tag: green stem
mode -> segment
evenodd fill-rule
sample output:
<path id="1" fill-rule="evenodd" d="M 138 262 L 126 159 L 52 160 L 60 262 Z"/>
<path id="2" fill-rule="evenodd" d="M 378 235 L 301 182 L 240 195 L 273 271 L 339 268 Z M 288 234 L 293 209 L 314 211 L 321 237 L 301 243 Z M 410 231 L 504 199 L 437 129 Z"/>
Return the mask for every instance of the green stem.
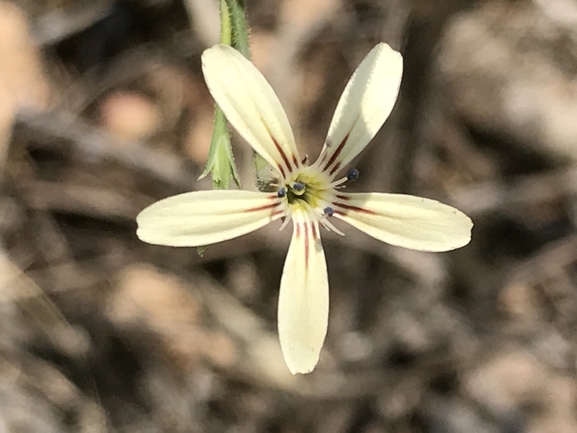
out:
<path id="1" fill-rule="evenodd" d="M 244 6 L 244 1 L 240 0 L 224 0 L 227 4 L 232 32 L 232 41 L 231 45 L 248 59 L 251 60 L 251 56 L 249 42 L 249 33 Z"/>
<path id="2" fill-rule="evenodd" d="M 213 133 L 207 162 L 201 178 L 211 174 L 214 189 L 228 189 L 232 180 L 239 187 L 240 182 L 235 163 L 225 117 L 220 108 L 216 107 Z M 248 28 L 242 0 L 219 0 L 219 5 L 221 25 L 221 43 L 232 46 L 250 60 L 250 52 L 248 40 Z"/>
<path id="3" fill-rule="evenodd" d="M 220 19 L 221 25 L 220 29 L 221 33 L 221 37 L 220 39 L 222 44 L 228 45 L 232 45 L 232 33 L 231 18 L 229 8 L 227 4 L 226 0 L 220 0 Z"/>

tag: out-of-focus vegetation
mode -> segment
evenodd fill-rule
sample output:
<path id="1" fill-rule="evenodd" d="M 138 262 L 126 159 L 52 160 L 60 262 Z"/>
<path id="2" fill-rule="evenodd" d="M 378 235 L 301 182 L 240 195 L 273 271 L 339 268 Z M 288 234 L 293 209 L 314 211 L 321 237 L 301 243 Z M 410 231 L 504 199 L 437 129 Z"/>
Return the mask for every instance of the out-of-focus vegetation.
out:
<path id="1" fill-rule="evenodd" d="M 406 70 L 399 100 L 391 118 L 356 166 L 362 175 L 353 190 L 401 192 L 436 198 L 467 212 L 476 221 L 471 245 L 446 254 L 426 254 L 387 246 L 343 226 L 346 236 L 324 235 L 331 288 L 331 310 L 328 338 L 316 371 L 308 376 L 291 376 L 280 355 L 276 330 L 276 308 L 280 276 L 290 233 L 271 227 L 210 249 L 201 258 L 195 250 L 144 245 L 136 238 L 134 217 L 146 205 L 177 192 L 211 188 L 210 180 L 196 181 L 205 162 L 212 129 L 213 105 L 200 73 L 200 52 L 218 40 L 218 6 L 210 0 L 49 0 L 0 2 L 0 432 L 109 432 L 552 433 L 577 432 L 577 244 L 575 208 L 577 176 L 577 6 L 572 0 L 246 0 L 254 62 L 273 84 L 293 123 L 300 148 L 314 158 L 320 150 L 334 107 L 350 74 L 375 42 L 383 40 L 404 53 Z M 254 185 L 252 153 L 233 133 L 234 149 L 244 187 Z"/>

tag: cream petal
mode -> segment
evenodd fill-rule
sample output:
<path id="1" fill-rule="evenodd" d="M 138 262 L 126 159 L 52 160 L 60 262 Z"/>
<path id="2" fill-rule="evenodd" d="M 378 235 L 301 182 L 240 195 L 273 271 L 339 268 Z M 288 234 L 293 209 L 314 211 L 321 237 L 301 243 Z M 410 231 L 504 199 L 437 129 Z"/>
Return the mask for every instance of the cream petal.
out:
<path id="1" fill-rule="evenodd" d="M 439 252 L 452 250 L 467 245 L 470 240 L 473 223 L 469 217 L 457 209 L 430 199 L 406 195 L 374 193 L 364 193 L 352 194 L 338 194 L 334 204 L 334 215 L 367 234 L 381 241 L 394 245 L 417 250 Z"/>
<path id="2" fill-rule="evenodd" d="M 293 220 L 294 229 L 281 280 L 278 313 L 278 323 L 279 335 L 282 351 L 288 367 L 293 374 L 299 373 L 303 374 L 311 372 L 317 364 L 327 331 L 329 302 L 328 279 L 325 257 L 321 242 L 318 224 L 295 215 Z"/>
<path id="3" fill-rule="evenodd" d="M 186 193 L 166 198 L 151 205 L 140 212 L 136 219 L 138 226 L 137 235 L 142 241 L 153 244 L 172 246 L 203 246 L 227 240 L 246 234 L 264 226 L 282 216 L 282 205 L 276 194 L 233 190 L 213 190 Z"/>
<path id="4" fill-rule="evenodd" d="M 377 133 L 390 114 L 397 98 L 403 70 L 403 62 L 401 54 L 383 42 L 373 48 L 360 64 L 350 79 L 340 99 L 331 123 L 326 141 L 318 160 L 321 168 L 333 176 L 363 150 Z"/>
<path id="5" fill-rule="evenodd" d="M 202 66 L 205 80 L 211 94 L 224 113 L 228 120 L 238 132 L 269 164 L 278 169 L 283 176 L 301 164 L 291 128 L 286 115 L 275 93 L 270 85 L 254 65 L 233 48 L 225 45 L 217 45 L 204 51 L 202 58 Z"/>

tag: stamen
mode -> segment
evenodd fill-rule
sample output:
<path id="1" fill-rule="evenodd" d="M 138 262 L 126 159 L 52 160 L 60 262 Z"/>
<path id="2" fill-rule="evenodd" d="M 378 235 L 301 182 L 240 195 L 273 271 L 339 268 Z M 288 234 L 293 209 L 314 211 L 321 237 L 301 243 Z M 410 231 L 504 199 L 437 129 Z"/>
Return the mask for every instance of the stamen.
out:
<path id="1" fill-rule="evenodd" d="M 349 181 L 352 182 L 356 181 L 359 177 L 360 174 L 358 170 L 353 168 L 348 171 L 345 177 L 335 181 L 330 184 L 330 187 L 337 189 L 343 188 L 346 187 L 342 184 Z"/>
<path id="2" fill-rule="evenodd" d="M 319 222 L 327 231 L 331 231 L 334 232 L 339 235 L 344 236 L 345 236 L 345 234 L 334 226 L 327 218 L 324 219 L 319 221 Z"/>
<path id="3" fill-rule="evenodd" d="M 346 175 L 347 180 L 351 181 L 352 182 L 356 181 L 359 177 L 359 172 L 357 169 L 353 168 L 348 171 Z"/>
<path id="4" fill-rule="evenodd" d="M 284 186 L 280 188 L 279 188 L 277 192 L 277 196 L 280 198 L 282 198 L 286 196 L 287 190 Z"/>
<path id="5" fill-rule="evenodd" d="M 301 182 L 295 182 L 292 184 L 292 188 L 296 191 L 300 191 L 304 190 L 305 186 L 305 184 Z"/>
<path id="6" fill-rule="evenodd" d="M 331 183 L 329 186 L 331 188 L 339 189 L 345 187 L 342 185 L 348 181 L 348 177 L 344 177 L 340 179 Z"/>
<path id="7" fill-rule="evenodd" d="M 305 184 L 302 182 L 294 182 L 290 185 L 292 194 L 296 195 L 297 196 L 302 196 L 305 192 Z"/>
<path id="8" fill-rule="evenodd" d="M 324 210 L 324 214 L 329 217 L 333 216 L 334 212 L 334 209 L 330 207 L 326 207 Z"/>
<path id="9" fill-rule="evenodd" d="M 292 216 L 288 215 L 290 216 L 284 217 L 283 217 L 281 225 L 279 229 L 279 231 L 281 231 L 288 225 L 292 218 Z"/>

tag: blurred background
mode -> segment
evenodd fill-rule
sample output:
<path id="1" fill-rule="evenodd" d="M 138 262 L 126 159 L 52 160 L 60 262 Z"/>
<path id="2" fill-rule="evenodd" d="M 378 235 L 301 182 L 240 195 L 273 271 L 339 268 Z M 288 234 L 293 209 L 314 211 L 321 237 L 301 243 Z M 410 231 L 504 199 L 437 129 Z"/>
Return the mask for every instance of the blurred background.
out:
<path id="1" fill-rule="evenodd" d="M 577 433 L 577 236 L 576 232 L 577 154 L 577 2 L 567 0 L 246 0 L 254 61 L 276 89 L 293 125 L 302 152 L 317 157 L 336 103 L 350 74 L 374 44 L 383 39 L 405 55 L 405 71 L 400 98 L 391 118 L 356 164 L 362 175 L 352 191 L 402 192 L 438 199 L 467 212 L 475 222 L 471 245 L 451 253 L 427 254 L 384 245 L 346 226 L 344 237 L 323 233 L 332 292 L 328 335 L 317 370 L 306 376 L 291 376 L 280 355 L 276 327 L 278 287 L 291 230 L 278 233 L 278 224 L 207 250 L 202 258 L 195 250 L 146 245 L 135 238 L 135 215 L 148 204 L 179 192 L 211 188 L 209 180 L 197 181 L 207 156 L 214 107 L 200 73 L 200 53 L 219 39 L 218 5 L 212 0 L 25 0 L 0 2 L 0 11 L 0 432 L 143 432 L 518 433 Z M 233 133 L 234 150 L 245 189 L 255 189 L 250 149 Z"/>

